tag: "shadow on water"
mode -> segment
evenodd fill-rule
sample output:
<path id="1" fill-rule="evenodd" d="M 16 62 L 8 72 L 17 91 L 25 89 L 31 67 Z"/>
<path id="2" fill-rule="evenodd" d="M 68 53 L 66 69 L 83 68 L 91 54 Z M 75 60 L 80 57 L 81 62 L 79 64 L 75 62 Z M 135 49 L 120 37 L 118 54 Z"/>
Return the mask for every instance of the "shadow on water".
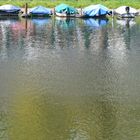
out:
<path id="1" fill-rule="evenodd" d="M 52 140 L 56 139 L 61 140 L 69 139 L 67 140 L 78 139 L 85 139 L 90 140 L 96 138 L 100 140 L 109 139 L 115 138 L 115 130 L 117 118 L 116 117 L 117 106 L 107 99 L 103 97 L 74 96 L 67 95 L 62 97 L 57 95 L 55 96 L 50 93 L 46 92 L 38 94 L 40 92 L 35 88 L 31 87 L 29 91 L 23 89 L 10 98 L 13 99 L 8 103 L 9 107 L 7 108 L 9 113 L 5 116 L 1 116 L 0 125 L 5 129 L 0 129 L 0 134 L 4 133 L 3 138 L 11 139 L 12 140 L 16 139 L 23 140 L 25 139 L 30 140 L 39 139 L 44 140 L 48 139 Z M 0 109 L 4 106 L 2 105 Z"/>
<path id="2" fill-rule="evenodd" d="M 139 113 L 138 114 L 139 107 L 135 109 L 134 114 L 130 114 L 129 112 L 133 111 L 133 107 L 122 102 L 115 101 L 115 102 L 106 97 L 101 96 L 99 97 L 93 96 L 95 97 L 81 96 L 69 96 L 69 95 L 61 97 L 56 95 L 54 97 L 51 93 L 47 93 L 39 95 L 37 89 L 33 89 L 37 91 L 31 93 L 31 91 L 26 94 L 21 92 L 14 96 L 10 102 L 11 106 L 8 108 L 10 113 L 8 115 L 5 124 L 8 124 L 5 132 L 5 137 L 8 136 L 8 139 L 14 140 L 15 139 L 23 140 L 25 139 L 30 140 L 39 139 L 44 140 L 48 139 L 52 140 L 56 139 L 61 140 L 69 139 L 67 140 L 79 139 L 86 140 L 84 139 L 90 140 L 95 139 L 102 140 L 123 139 L 129 136 L 129 138 L 135 138 L 139 137 L 139 127 L 137 123 L 132 121 L 133 118 L 138 119 Z"/>

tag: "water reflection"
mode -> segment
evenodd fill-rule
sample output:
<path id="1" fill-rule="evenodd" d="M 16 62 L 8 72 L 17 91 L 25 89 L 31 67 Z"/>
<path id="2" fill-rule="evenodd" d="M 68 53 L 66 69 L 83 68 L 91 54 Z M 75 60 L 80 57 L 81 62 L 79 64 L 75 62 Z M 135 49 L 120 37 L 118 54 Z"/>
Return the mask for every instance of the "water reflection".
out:
<path id="1" fill-rule="evenodd" d="M 107 28 L 101 28 L 104 27 L 108 24 L 108 19 L 96 19 L 90 18 L 88 19 L 84 19 L 84 26 L 85 27 L 81 28 L 82 32 L 84 38 L 83 39 L 85 43 L 84 44 L 85 48 L 94 47 L 98 47 L 96 48 L 100 47 L 105 48 L 107 47 Z"/>
<path id="2" fill-rule="evenodd" d="M 85 24 L 88 26 L 96 28 L 99 28 L 103 26 L 107 25 L 108 21 L 108 19 L 107 18 L 101 19 L 88 18 L 84 20 Z"/>
<path id="3" fill-rule="evenodd" d="M 56 17 L 56 24 L 63 29 L 68 29 L 74 27 L 76 24 L 76 19 L 74 18 L 66 18 L 62 17 L 64 18 L 58 17 Z"/>
<path id="4" fill-rule="evenodd" d="M 140 26 L 137 22 L 135 26 L 124 29 L 115 21 L 113 28 L 109 21 L 89 19 L 50 19 L 39 19 L 27 20 L 23 19 L 17 20 L 0 20 L 0 102 L 0 137 L 3 139 L 33 140 L 37 139 L 46 140 L 91 140 L 96 139 L 101 140 L 138 139 L 140 136 L 139 132 L 140 128 L 140 119 L 139 107 L 140 98 L 139 93 L 140 89 L 139 85 L 140 81 L 139 70 L 140 72 L 139 49 L 139 45 Z M 129 44 L 130 49 L 127 48 L 127 44 Z M 128 37 L 132 40 L 127 41 Z"/>
<path id="5" fill-rule="evenodd" d="M 130 49 L 131 44 L 130 46 L 131 42 L 131 35 L 133 31 L 134 26 L 133 28 L 133 26 L 137 25 L 136 24 L 135 20 L 132 18 L 123 18 L 125 19 L 117 20 L 117 24 L 120 25 L 121 31 L 124 35 L 124 41 L 125 39 L 124 43 L 126 44 L 126 48 L 129 49 Z"/>
<path id="6" fill-rule="evenodd" d="M 128 27 L 127 28 L 131 27 L 136 24 L 136 23 L 133 18 L 123 18 L 125 19 L 121 19 L 117 20 L 117 23 L 124 27 Z"/>
<path id="7" fill-rule="evenodd" d="M 76 32 L 76 19 L 74 18 L 75 19 L 71 18 L 64 18 L 56 17 L 55 26 L 55 30 L 54 28 L 55 32 L 56 42 L 56 46 L 60 46 L 61 48 L 62 49 L 66 47 L 73 47 L 71 48 L 75 47 L 76 44 L 73 43 L 78 43 L 74 41 L 77 40 L 76 36 L 74 35 L 78 34 Z"/>
<path id="8" fill-rule="evenodd" d="M 33 20 L 32 18 L 32 22 L 37 26 L 45 26 L 47 23 L 48 25 L 50 21 L 51 23 L 51 18 L 34 18 Z"/>

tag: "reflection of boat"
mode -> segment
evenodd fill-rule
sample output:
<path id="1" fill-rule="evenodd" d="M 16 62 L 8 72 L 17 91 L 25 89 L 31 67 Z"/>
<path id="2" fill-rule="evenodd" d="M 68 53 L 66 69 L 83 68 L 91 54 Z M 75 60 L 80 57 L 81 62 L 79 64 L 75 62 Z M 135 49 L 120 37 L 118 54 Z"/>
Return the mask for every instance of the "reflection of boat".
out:
<path id="1" fill-rule="evenodd" d="M 64 17 L 75 17 L 78 11 L 76 11 L 78 10 L 66 4 L 61 4 L 55 7 L 55 13 L 57 16 Z"/>
<path id="2" fill-rule="evenodd" d="M 98 17 L 105 16 L 110 13 L 110 10 L 106 7 L 100 4 L 96 4 L 98 5 L 91 5 L 83 9 L 83 16 L 88 17 Z"/>
<path id="3" fill-rule="evenodd" d="M 35 8 L 30 9 L 29 14 L 29 16 L 34 17 L 39 17 L 50 16 L 52 13 L 51 9 L 49 9 L 45 7 L 41 6 L 36 6 L 38 7 L 33 7 Z"/>
<path id="4" fill-rule="evenodd" d="M 21 8 L 13 5 L 8 4 L 0 6 L 0 16 L 18 16 L 18 15 L 21 10 Z"/>
<path id="5" fill-rule="evenodd" d="M 138 13 L 139 12 L 135 9 L 131 7 L 127 6 L 121 6 L 115 10 L 115 14 L 117 14 L 119 18 L 134 18 Z"/>
<path id="6" fill-rule="evenodd" d="M 97 28 L 107 25 L 108 21 L 108 19 L 104 18 L 106 19 L 96 19 L 91 18 L 87 19 L 84 19 L 85 24 L 88 26 L 92 27 Z"/>
<path id="7" fill-rule="evenodd" d="M 8 26 L 12 29 L 13 33 L 14 34 L 15 34 L 19 31 L 23 31 L 26 30 L 26 27 L 24 22 L 18 21 L 16 22 L 13 24 L 12 24 Z"/>
<path id="8" fill-rule="evenodd" d="M 60 26 L 60 27 L 65 29 L 68 28 L 72 27 L 76 25 L 75 20 L 74 18 L 64 18 L 56 17 L 56 24 Z"/>
<path id="9" fill-rule="evenodd" d="M 0 18 L 0 24 L 3 24 L 5 26 L 9 26 L 14 24 L 18 22 L 18 19 L 15 19 L 11 18 L 13 19 L 9 19 L 5 18 L 7 19 L 3 18 Z"/>
<path id="10" fill-rule="evenodd" d="M 42 26 L 47 24 L 51 21 L 50 18 L 34 18 L 30 21 L 32 21 L 32 23 L 36 24 L 34 25 Z"/>
<path id="11" fill-rule="evenodd" d="M 136 23 L 133 19 L 129 18 L 125 18 L 127 19 L 119 19 L 115 22 L 118 22 L 116 23 L 122 26 L 130 27 L 136 24 Z"/>
<path id="12" fill-rule="evenodd" d="M 6 20 L 4 21 L 9 20 L 19 20 L 19 16 L 0 16 L 0 21 L 3 21 Z"/>

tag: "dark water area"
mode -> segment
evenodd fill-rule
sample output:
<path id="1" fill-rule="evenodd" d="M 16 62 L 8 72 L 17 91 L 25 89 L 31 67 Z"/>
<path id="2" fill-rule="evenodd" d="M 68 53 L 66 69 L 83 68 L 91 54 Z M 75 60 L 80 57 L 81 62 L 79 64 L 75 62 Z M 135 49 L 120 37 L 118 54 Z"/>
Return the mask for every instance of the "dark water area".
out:
<path id="1" fill-rule="evenodd" d="M 140 63 L 140 19 L 138 18 L 129 21 L 112 19 L 107 20 L 105 19 L 74 19 L 49 18 L 45 19 L 0 19 L 0 139 L 3 140 L 140 140 Z"/>

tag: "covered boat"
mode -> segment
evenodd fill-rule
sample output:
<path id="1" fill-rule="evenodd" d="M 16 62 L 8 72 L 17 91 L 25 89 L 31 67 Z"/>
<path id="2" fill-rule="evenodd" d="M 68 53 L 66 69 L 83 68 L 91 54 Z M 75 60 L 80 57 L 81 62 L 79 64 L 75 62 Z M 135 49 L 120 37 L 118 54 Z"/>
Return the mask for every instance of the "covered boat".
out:
<path id="1" fill-rule="evenodd" d="M 43 16 L 48 16 L 52 14 L 52 13 L 51 9 L 41 6 L 38 6 L 33 8 L 29 11 L 29 15 L 32 16 L 38 16 L 36 17 L 40 16 L 38 17 Z"/>
<path id="2" fill-rule="evenodd" d="M 98 17 L 107 16 L 105 15 L 110 14 L 110 10 L 106 7 L 100 4 L 96 4 L 98 5 L 91 5 L 83 9 L 83 16 L 86 17 Z"/>
<path id="3" fill-rule="evenodd" d="M 135 9 L 131 7 L 127 6 L 120 6 L 119 8 L 115 9 L 115 14 L 119 15 L 118 16 L 118 17 L 125 18 L 134 18 L 138 13 L 139 12 Z"/>
<path id="4" fill-rule="evenodd" d="M 75 8 L 70 6 L 66 4 L 61 4 L 55 7 L 55 13 L 57 16 L 64 17 L 75 17 L 75 16 L 78 12 L 76 8 L 75 10 Z"/>
<path id="5" fill-rule="evenodd" d="M 21 10 L 21 8 L 13 5 L 7 4 L 5 5 L 0 6 L 0 15 L 3 16 L 18 16 L 18 15 Z"/>

